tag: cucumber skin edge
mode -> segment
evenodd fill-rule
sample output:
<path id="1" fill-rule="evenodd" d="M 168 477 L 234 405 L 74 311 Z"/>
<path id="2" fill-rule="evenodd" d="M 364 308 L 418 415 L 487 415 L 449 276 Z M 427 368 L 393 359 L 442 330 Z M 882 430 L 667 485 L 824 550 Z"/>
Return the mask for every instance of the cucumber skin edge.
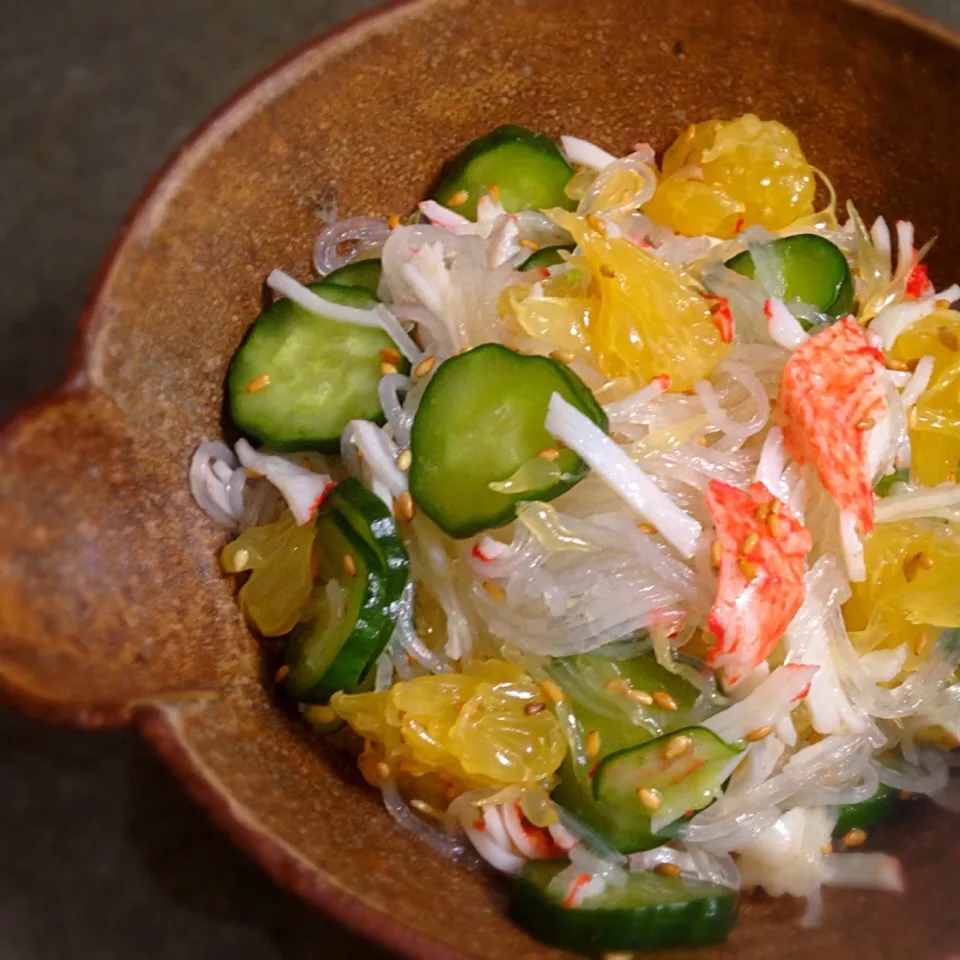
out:
<path id="1" fill-rule="evenodd" d="M 514 880 L 510 906 L 510 917 L 533 936 L 545 944 L 591 955 L 622 951 L 634 951 L 675 947 L 698 947 L 720 942 L 727 937 L 735 925 L 739 909 L 739 894 L 731 890 L 728 896 L 703 901 L 699 908 L 691 903 L 662 904 L 648 909 L 655 911 L 653 925 L 649 918 L 631 917 L 628 911 L 566 908 L 543 894 L 533 882 L 521 875 Z"/>

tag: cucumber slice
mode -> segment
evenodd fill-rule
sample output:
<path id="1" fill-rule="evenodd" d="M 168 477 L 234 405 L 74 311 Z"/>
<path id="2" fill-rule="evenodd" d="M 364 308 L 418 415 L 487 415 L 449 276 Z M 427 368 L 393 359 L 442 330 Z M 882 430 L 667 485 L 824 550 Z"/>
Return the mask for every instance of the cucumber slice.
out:
<path id="1" fill-rule="evenodd" d="M 632 872 L 622 887 L 609 886 L 601 893 L 585 899 L 579 907 L 564 907 L 562 895 L 549 890 L 550 881 L 569 864 L 565 861 L 542 860 L 528 862 L 514 883 L 511 902 L 511 916 L 531 934 L 545 943 L 569 950 L 593 955 L 616 951 L 635 951 L 672 947 L 694 947 L 720 942 L 728 935 L 736 922 L 739 905 L 738 893 L 729 888 L 699 880 L 667 876 L 654 872 Z"/>
<path id="2" fill-rule="evenodd" d="M 350 263 L 333 271 L 324 278 L 323 283 L 336 285 L 344 287 L 356 287 L 364 289 L 376 298 L 382 271 L 382 264 L 380 258 L 372 258 L 363 260 L 357 260 Z"/>
<path id="3" fill-rule="evenodd" d="M 575 202 L 565 195 L 564 189 L 572 176 L 573 170 L 555 143 L 543 135 L 515 125 L 503 125 L 472 142 L 448 165 L 431 194 L 434 199 L 473 221 L 477 215 L 477 200 L 496 185 L 501 203 L 507 212 L 556 207 L 574 210 Z"/>
<path id="4" fill-rule="evenodd" d="M 849 314 L 854 305 L 854 291 L 851 273 L 845 256 L 836 245 L 816 234 L 801 234 L 772 241 L 772 249 L 779 262 L 778 274 L 784 300 L 801 300 L 836 318 Z M 744 251 L 726 262 L 727 267 L 751 279 L 755 279 L 755 266 L 750 251 Z"/>
<path id="5" fill-rule="evenodd" d="M 381 361 L 380 350 L 397 348 L 383 330 L 324 319 L 308 312 L 288 299 L 280 299 L 260 315 L 231 361 L 227 382 L 230 415 L 240 431 L 280 450 L 337 450 L 343 429 L 351 419 L 383 420 L 378 393 Z M 369 292 L 359 287 L 345 287 L 323 282 L 308 285 L 313 292 L 332 302 L 359 308 L 369 308 L 377 302 Z"/>
<path id="6" fill-rule="evenodd" d="M 698 696 L 698 690 L 685 679 L 661 666 L 652 653 L 621 660 L 611 660 L 595 654 L 579 655 L 563 659 L 595 685 L 599 684 L 606 685 L 610 678 L 622 677 L 633 690 L 644 691 L 652 695 L 661 692 L 668 694 L 676 704 L 677 710 L 668 710 L 656 703 L 647 708 L 664 730 L 685 725 L 684 718 L 694 706 Z"/>
<path id="7" fill-rule="evenodd" d="M 523 263 L 520 268 L 523 271 L 539 268 L 544 268 L 561 264 L 565 261 L 560 252 L 570 252 L 575 248 L 571 245 L 557 245 L 544 247 L 534 252 Z"/>
<path id="8" fill-rule="evenodd" d="M 548 667 L 552 677 L 567 695 L 584 739 L 593 730 L 599 741 L 599 758 L 654 738 L 667 731 L 689 725 L 689 714 L 697 698 L 697 690 L 687 681 L 663 668 L 651 654 L 620 660 L 611 660 L 595 654 L 587 654 L 555 658 Z M 639 695 L 668 694 L 676 709 L 666 709 L 659 703 L 641 704 L 631 696 L 630 691 L 636 691 Z"/>
<path id="9" fill-rule="evenodd" d="M 664 735 L 644 744 L 612 754 L 601 761 L 593 780 L 595 799 L 637 817 L 654 815 L 670 824 L 688 812 L 702 809 L 720 795 L 724 782 L 729 776 L 743 750 L 727 743 L 704 727 L 687 727 Z M 645 804 L 637 791 L 650 791 L 651 804 Z M 674 749 L 685 743 L 687 748 L 675 753 Z"/>
<path id="10" fill-rule="evenodd" d="M 652 832 L 649 814 L 644 810 L 633 810 L 616 806 L 597 799 L 593 794 L 591 780 L 582 778 L 575 768 L 575 761 L 568 755 L 558 771 L 559 780 L 551 795 L 551 799 L 596 833 L 608 844 L 621 853 L 627 854 L 655 848 L 667 842 L 676 831 L 666 828 L 659 833 Z"/>
<path id="11" fill-rule="evenodd" d="M 391 513 L 381 499 L 356 478 L 351 477 L 339 482 L 324 503 L 325 508 L 336 512 L 348 523 L 355 534 L 360 537 L 377 557 L 379 570 L 386 580 L 386 603 L 391 604 L 399 599 L 408 580 L 410 563 L 408 554 Z"/>
<path id="12" fill-rule="evenodd" d="M 849 830 L 857 828 L 867 830 L 891 818 L 901 803 L 898 791 L 884 784 L 880 784 L 879 788 L 872 797 L 857 803 L 841 805 L 838 809 L 838 817 L 833 833 L 834 839 L 842 838 Z"/>
<path id="13" fill-rule="evenodd" d="M 409 558 L 392 516 L 380 499 L 355 478 L 348 478 L 337 485 L 325 501 L 317 520 L 317 579 L 321 585 L 335 578 L 346 594 L 345 610 L 331 611 L 326 586 L 315 587 L 311 619 L 295 628 L 288 643 L 287 660 L 290 670 L 287 677 L 288 690 L 301 701 L 323 704 L 337 689 L 357 690 L 384 648 L 395 625 L 394 605 L 404 590 L 409 574 Z"/>
<path id="14" fill-rule="evenodd" d="M 515 493 L 490 490 L 489 483 L 509 480 L 522 465 L 535 461 L 540 451 L 556 448 L 556 442 L 544 427 L 549 399 L 555 391 L 606 430 L 608 419 L 588 389 L 567 367 L 549 358 L 519 354 L 499 344 L 484 344 L 442 363 L 425 390 L 411 432 L 410 490 L 418 506 L 448 535 L 461 538 L 511 522 L 518 502 L 525 500 L 551 500 L 578 483 L 587 474 L 587 466 L 574 452 L 564 449 L 548 466 L 555 466 L 545 484 Z"/>
<path id="15" fill-rule="evenodd" d="M 677 831 L 668 827 L 657 833 L 652 832 L 649 811 L 636 804 L 626 807 L 605 802 L 594 795 L 593 780 L 601 762 L 608 756 L 653 740 L 662 731 L 683 726 L 698 693 L 689 683 L 661 667 L 652 656 L 642 656 L 616 662 L 594 654 L 556 658 L 550 665 L 551 676 L 564 690 L 576 719 L 580 737 L 585 742 L 590 734 L 596 734 L 597 753 L 588 759 L 586 769 L 569 753 L 558 773 L 559 779 L 551 798 L 601 836 L 621 853 L 632 853 L 661 845 Z M 622 692 L 608 690 L 607 685 L 625 682 L 630 689 L 650 693 L 661 691 L 669 694 L 678 708 L 669 712 L 656 704 L 643 708 Z"/>
<path id="16" fill-rule="evenodd" d="M 352 690 L 361 683 L 370 663 L 381 653 L 395 625 L 387 599 L 387 579 L 380 571 L 378 558 L 338 512 L 330 510 L 321 513 L 317 521 L 318 578 L 324 583 L 335 578 L 346 594 L 343 611 L 331 610 L 325 587 L 316 589 L 312 605 L 312 617 L 295 628 L 287 644 L 286 662 L 290 669 L 285 681 L 287 689 L 293 697 L 302 702 L 323 704 L 338 690 Z"/>

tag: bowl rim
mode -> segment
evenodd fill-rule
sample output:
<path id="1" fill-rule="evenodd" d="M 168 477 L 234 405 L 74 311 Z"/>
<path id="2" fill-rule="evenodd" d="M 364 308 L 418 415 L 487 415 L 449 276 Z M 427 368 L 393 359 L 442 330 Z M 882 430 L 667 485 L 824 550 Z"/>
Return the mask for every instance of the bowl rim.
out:
<path id="1" fill-rule="evenodd" d="M 263 829 L 228 793 L 183 736 L 179 712 L 173 704 L 66 703 L 40 697 L 0 675 L 0 700 L 39 720 L 82 728 L 134 726 L 215 824 L 273 879 L 358 935 L 416 960 L 470 960 L 469 956 L 415 929 L 339 886 L 334 877 L 307 861 L 298 851 Z M 185 178 L 204 156 L 264 105 L 298 82 L 341 45 L 359 42 L 366 33 L 447 0 L 388 0 L 307 39 L 254 75 L 203 119 L 156 170 L 128 210 L 93 277 L 86 300 L 78 316 L 66 370 L 56 386 L 18 405 L 0 427 L 0 451 L 23 424 L 66 399 L 82 398 L 92 391 L 87 366 L 112 276 L 158 203 Z M 833 0 L 882 18 L 896 21 L 960 51 L 960 30 L 886 0 Z"/>

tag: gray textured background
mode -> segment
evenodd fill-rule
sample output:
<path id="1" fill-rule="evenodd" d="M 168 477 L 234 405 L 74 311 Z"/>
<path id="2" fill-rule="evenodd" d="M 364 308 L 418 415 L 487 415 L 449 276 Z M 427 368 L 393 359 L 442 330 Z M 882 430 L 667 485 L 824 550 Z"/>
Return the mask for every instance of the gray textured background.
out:
<path id="1" fill-rule="evenodd" d="M 0 415 L 57 381 L 66 360 L 73 325 L 99 260 L 126 211 L 150 175 L 187 132 L 235 88 L 303 39 L 375 3 L 363 0 L 0 0 L 0 278 L 5 295 L 0 358 Z M 125 732 L 90 734 L 47 728 L 0 711 L 0 960 L 238 960 L 385 957 L 274 887 L 215 831 L 138 738 Z M 960 0 L 911 0 L 905 4 L 960 28 Z"/>

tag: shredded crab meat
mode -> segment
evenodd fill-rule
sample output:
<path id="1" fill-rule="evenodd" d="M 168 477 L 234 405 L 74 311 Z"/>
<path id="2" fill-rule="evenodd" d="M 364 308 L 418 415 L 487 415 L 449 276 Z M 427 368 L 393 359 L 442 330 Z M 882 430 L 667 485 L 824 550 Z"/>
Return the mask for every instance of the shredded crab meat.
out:
<path id="1" fill-rule="evenodd" d="M 872 530 L 874 499 L 867 461 L 867 432 L 888 415 L 883 379 L 883 357 L 867 341 L 862 330 L 853 318 L 847 317 L 812 337 L 790 357 L 783 369 L 779 397 L 786 450 L 801 464 L 810 461 L 816 470 L 820 481 L 836 502 L 842 513 L 853 520 L 859 534 L 866 535 Z"/>
<path id="2" fill-rule="evenodd" d="M 929 386 L 934 370 L 934 357 L 927 355 L 919 360 L 913 373 L 901 392 L 901 402 L 906 415 Z"/>
<path id="3" fill-rule="evenodd" d="M 594 170 L 601 171 L 617 160 L 615 156 L 592 143 L 582 139 L 570 136 L 561 136 L 561 146 L 565 155 L 570 163 L 580 165 Z"/>
<path id="4" fill-rule="evenodd" d="M 916 254 L 914 245 L 915 231 L 913 224 L 909 221 L 897 220 L 895 226 L 897 237 L 897 262 L 896 273 L 905 274 L 914 265 Z"/>
<path id="5" fill-rule="evenodd" d="M 565 826 L 562 823 L 558 822 L 547 827 L 552 839 L 559 849 L 565 852 L 571 851 L 579 842 L 577 837 Z"/>
<path id="6" fill-rule="evenodd" d="M 431 225 L 441 227 L 459 236 L 472 235 L 487 239 L 496 225 L 508 218 L 505 210 L 501 204 L 488 195 L 483 195 L 477 201 L 477 220 L 473 221 L 451 209 L 433 200 L 420 201 L 418 209 Z"/>
<path id="7" fill-rule="evenodd" d="M 890 231 L 885 219 L 881 216 L 876 219 L 870 230 L 870 236 L 877 254 L 886 265 L 886 272 L 888 276 L 890 272 L 890 260 L 892 252 L 891 239 Z"/>
<path id="8" fill-rule="evenodd" d="M 747 492 L 719 481 L 711 481 L 707 494 L 707 504 L 716 529 L 719 558 L 717 595 L 707 623 L 718 642 L 708 653 L 708 661 L 717 669 L 723 668 L 726 683 L 733 686 L 751 669 L 765 660 L 802 604 L 804 595 L 803 560 L 812 547 L 812 538 L 792 512 L 761 483 L 753 483 Z"/>
<path id="9" fill-rule="evenodd" d="M 447 356 L 483 342 L 502 342 L 509 337 L 498 311 L 499 298 L 504 288 L 516 282 L 515 258 L 518 252 L 525 249 L 519 246 L 520 229 L 541 230 L 540 221 L 494 212 L 492 219 L 479 219 L 469 232 L 428 224 L 399 227 L 393 231 L 383 247 L 381 288 L 388 308 L 399 318 L 413 320 L 421 336 L 420 342 L 431 341 L 442 343 L 442 353 Z M 481 203 L 477 210 L 492 209 Z"/>
<path id="10" fill-rule="evenodd" d="M 486 256 L 486 265 L 490 268 L 511 264 L 518 259 L 520 264 L 527 258 L 527 251 L 519 245 L 520 229 L 517 218 L 505 215 L 498 218 L 491 229 L 487 239 Z"/>
<path id="11" fill-rule="evenodd" d="M 563 885 L 562 890 L 562 904 L 565 909 L 574 909 L 580 907 L 587 898 L 601 894 L 606 888 L 606 882 L 602 876 L 578 871 L 573 868 L 568 868 L 568 871 L 561 872 L 555 880 L 562 878 Z"/>
<path id="12" fill-rule="evenodd" d="M 455 813 L 460 827 L 483 859 L 500 872 L 510 875 L 519 875 L 528 859 L 560 859 L 575 848 L 579 841 L 557 823 L 550 828 L 534 826 L 524 815 L 520 803 L 513 801 L 497 802 L 497 796 L 474 803 L 463 803 Z"/>
<path id="13" fill-rule="evenodd" d="M 274 291 L 291 300 L 304 309 L 326 319 L 363 326 L 377 327 L 382 325 L 375 311 L 350 307 L 335 303 L 320 296 L 281 270 L 274 269 L 267 278 L 267 285 Z"/>
<path id="14" fill-rule="evenodd" d="M 242 438 L 235 446 L 236 454 L 240 462 L 247 470 L 263 476 L 280 491 L 298 525 L 306 524 L 313 518 L 334 484 L 330 475 L 316 473 L 302 466 L 297 465 L 282 457 L 260 453 Z"/>
<path id="15" fill-rule="evenodd" d="M 425 243 L 420 250 L 414 253 L 412 259 L 402 267 L 404 277 L 408 282 L 411 288 L 425 306 L 435 314 L 440 315 L 444 312 L 444 299 L 450 295 L 451 290 L 445 262 L 444 249 L 440 243 Z"/>
<path id="16" fill-rule="evenodd" d="M 344 431 L 344 443 L 353 445 L 362 456 L 362 462 L 368 471 L 375 489 L 379 486 L 386 491 L 385 501 L 389 507 L 392 503 L 392 497 L 398 496 L 407 490 L 407 475 L 396 466 L 397 452 L 396 448 L 377 425 L 369 421 L 357 420 L 349 423 Z"/>
<path id="17" fill-rule="evenodd" d="M 753 731 L 762 731 L 766 727 L 772 727 L 807 695 L 812 681 L 818 670 L 816 665 L 792 664 L 778 667 L 749 694 L 732 706 L 706 719 L 702 724 L 723 739 L 731 742 L 743 739 Z"/>
<path id="18" fill-rule="evenodd" d="M 592 421 L 557 394 L 553 394 L 549 404 L 546 430 L 573 450 L 586 462 L 647 521 L 658 527 L 663 535 L 685 557 L 693 557 L 702 528 L 695 519 L 675 505 L 631 459 Z"/>
<path id="19" fill-rule="evenodd" d="M 477 223 L 481 225 L 494 223 L 506 214 L 505 209 L 499 201 L 487 193 L 479 198 L 477 204 Z"/>
<path id="20" fill-rule="evenodd" d="M 498 871 L 511 875 L 517 875 L 521 872 L 526 861 L 524 857 L 513 850 L 506 835 L 499 812 L 494 807 L 485 807 L 480 813 L 468 811 L 464 816 L 463 830 L 479 854 Z"/>
<path id="21" fill-rule="evenodd" d="M 799 322 L 780 299 L 770 298 L 764 302 L 764 312 L 768 321 L 768 327 L 771 339 L 778 345 L 788 350 L 794 350 L 801 346 L 810 338 Z"/>
<path id="22" fill-rule="evenodd" d="M 433 200 L 426 200 L 419 203 L 418 208 L 430 223 L 450 229 L 457 233 L 458 228 L 470 226 L 472 222 L 468 218 Z"/>
<path id="23" fill-rule="evenodd" d="M 784 444 L 782 430 L 775 426 L 769 429 L 764 440 L 756 473 L 756 480 L 761 483 L 776 496 L 789 502 L 790 489 L 786 477 L 786 452 Z"/>
<path id="24" fill-rule="evenodd" d="M 921 299 L 927 297 L 935 291 L 929 278 L 926 266 L 921 263 L 917 263 L 910 272 L 907 278 L 905 289 L 905 294 L 908 298 Z"/>
<path id="25" fill-rule="evenodd" d="M 547 828 L 537 827 L 530 823 L 523 814 L 519 803 L 508 802 L 499 807 L 506 832 L 516 850 L 529 859 L 547 859 L 560 857 L 564 852 L 555 841 L 553 836 Z"/>
<path id="26" fill-rule="evenodd" d="M 848 575 L 852 582 L 863 582 L 866 578 L 866 563 L 864 546 L 857 529 L 856 519 L 851 513 L 841 512 L 838 516 L 840 541 Z"/>

